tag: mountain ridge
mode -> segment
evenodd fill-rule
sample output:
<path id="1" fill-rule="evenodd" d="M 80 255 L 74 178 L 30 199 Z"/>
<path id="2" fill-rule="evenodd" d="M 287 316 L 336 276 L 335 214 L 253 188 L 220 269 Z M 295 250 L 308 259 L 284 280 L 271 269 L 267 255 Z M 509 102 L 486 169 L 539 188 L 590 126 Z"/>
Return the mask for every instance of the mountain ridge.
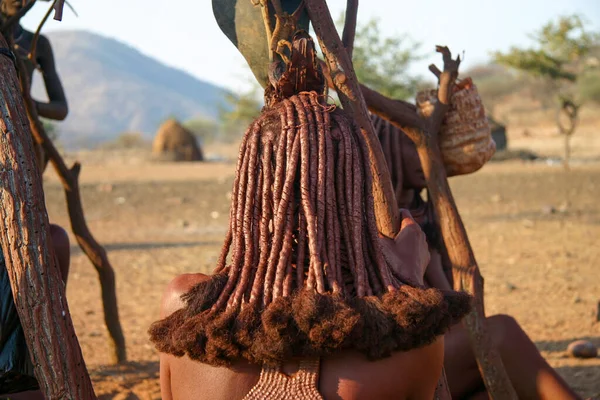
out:
<path id="1" fill-rule="evenodd" d="M 81 30 L 45 32 L 53 47 L 57 69 L 64 86 L 70 109 L 67 119 L 57 123 L 61 141 L 67 147 L 86 147 L 113 139 L 123 132 L 141 132 L 146 139 L 152 137 L 163 120 L 173 116 L 181 120 L 196 118 L 216 120 L 220 107 L 226 107 L 225 98 L 229 91 L 212 83 L 201 80 L 182 70 L 165 64 L 144 54 L 132 46 L 116 39 Z M 46 100 L 42 77 L 37 72 L 34 78 L 32 92 L 36 99 Z"/>

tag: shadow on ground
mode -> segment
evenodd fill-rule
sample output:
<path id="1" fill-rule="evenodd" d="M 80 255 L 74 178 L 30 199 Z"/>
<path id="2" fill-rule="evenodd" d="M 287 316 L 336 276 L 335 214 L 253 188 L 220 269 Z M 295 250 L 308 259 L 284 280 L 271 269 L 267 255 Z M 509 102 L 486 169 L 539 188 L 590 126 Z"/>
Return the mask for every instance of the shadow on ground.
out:
<path id="1" fill-rule="evenodd" d="M 557 352 L 566 352 L 568 345 L 573 342 L 579 340 L 584 340 L 593 343 L 596 347 L 600 347 L 600 337 L 594 337 L 585 336 L 576 338 L 563 340 L 549 341 L 540 341 L 534 342 L 540 351 Z M 598 378 L 600 382 L 600 374 Z"/>
<path id="2" fill-rule="evenodd" d="M 121 243 L 117 243 L 103 244 L 103 248 L 107 251 L 145 250 L 172 248 L 188 248 L 200 246 L 218 246 L 222 245 L 222 241 L 200 241 L 198 242 L 182 242 L 178 243 L 166 242 L 143 242 Z M 82 252 L 79 246 L 75 244 L 71 246 L 71 254 L 74 255 Z"/>
<path id="3" fill-rule="evenodd" d="M 570 382 L 576 382 L 571 388 L 578 394 L 584 397 L 585 399 L 600 400 L 600 365 L 591 365 L 589 366 L 568 366 L 556 368 L 556 371 L 565 379 Z"/>
<path id="4" fill-rule="evenodd" d="M 158 383 L 159 375 L 159 364 L 156 360 L 151 362 L 129 362 L 119 365 L 98 367 L 91 369 L 90 374 L 96 391 L 98 395 L 98 400 L 107 400 L 111 399 L 126 400 L 135 400 L 144 398 L 156 398 L 160 396 Z"/>
<path id="5" fill-rule="evenodd" d="M 567 381 L 570 382 L 572 389 L 586 399 L 600 400 L 600 357 L 589 359 L 577 359 L 578 365 L 562 365 L 554 369 Z M 566 350 L 569 344 L 577 340 L 585 340 L 593 343 L 596 347 L 600 347 L 600 337 L 585 336 L 566 340 L 546 341 L 539 341 L 535 344 L 541 351 L 553 353 L 559 353 L 557 356 L 561 363 L 570 363 L 576 360 L 566 354 Z"/>

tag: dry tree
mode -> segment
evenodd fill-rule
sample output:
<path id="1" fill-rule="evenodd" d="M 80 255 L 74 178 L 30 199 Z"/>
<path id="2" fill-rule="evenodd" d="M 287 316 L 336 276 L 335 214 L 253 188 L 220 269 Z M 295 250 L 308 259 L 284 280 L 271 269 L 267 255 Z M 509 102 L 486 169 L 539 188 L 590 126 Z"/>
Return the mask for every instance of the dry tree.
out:
<path id="1" fill-rule="evenodd" d="M 10 51 L 17 74 L 31 132 L 34 139 L 34 153 L 38 162 L 39 173 L 43 173 L 48 162 L 52 164 L 63 186 L 72 230 L 82 251 L 88 256 L 99 276 L 104 313 L 104 319 L 108 330 L 111 362 L 117 363 L 126 361 L 126 345 L 120 321 L 116 295 L 115 274 L 106 252 L 93 235 L 86 223 L 79 187 L 79 177 L 81 170 L 81 164 L 77 161 L 69 168 L 47 133 L 39 117 L 35 103 L 31 95 L 31 84 L 26 63 L 30 63 L 33 68 L 37 68 L 36 48 L 43 27 L 54 10 L 54 19 L 61 20 L 64 5 L 71 7 L 69 3 L 63 0 L 44 0 L 52 3 L 39 25 L 32 39 L 31 46 L 27 51 L 26 58 L 17 57 Z M 20 11 L 5 21 L 0 21 L 0 32 L 9 43 L 10 49 L 14 48 L 12 29 L 29 10 L 36 4 L 37 0 L 28 0 Z"/>
<path id="2" fill-rule="evenodd" d="M 356 124 L 339 109 L 327 103 L 325 82 L 309 34 L 300 30 L 292 40 L 290 61 L 283 68 L 271 68 L 271 86 L 266 89 L 266 107 L 244 134 L 239 153 L 233 189 L 229 230 L 213 276 L 184 295 L 185 307 L 151 326 L 149 335 L 160 351 L 214 365 L 229 365 L 240 358 L 255 363 L 277 364 L 288 358 L 322 356 L 347 348 L 359 350 L 372 359 L 388 356 L 394 351 L 411 349 L 428 344 L 469 311 L 469 295 L 423 288 L 414 282 L 407 282 L 383 259 L 375 217 L 368 154 L 365 141 Z"/>

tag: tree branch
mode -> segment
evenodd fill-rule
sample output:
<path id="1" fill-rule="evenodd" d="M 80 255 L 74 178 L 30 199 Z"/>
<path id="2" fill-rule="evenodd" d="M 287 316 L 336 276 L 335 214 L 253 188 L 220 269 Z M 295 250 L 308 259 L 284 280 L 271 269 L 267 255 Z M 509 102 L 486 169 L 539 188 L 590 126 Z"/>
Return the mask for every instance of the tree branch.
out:
<path id="1" fill-rule="evenodd" d="M 62 21 L 63 12 L 65 3 L 65 0 L 55 0 L 54 6 L 53 7 L 55 11 L 54 20 L 61 21 Z"/>
<path id="2" fill-rule="evenodd" d="M 359 87 L 369 111 L 389 121 L 395 126 L 403 130 L 413 128 L 420 129 L 424 129 L 424 121 L 417 113 L 417 108 L 414 104 L 401 100 L 392 99 L 372 89 L 359 82 Z M 346 75 L 340 72 L 334 77 L 331 72 L 327 63 L 321 60 L 320 61 L 322 69 L 330 89 L 336 90 L 338 85 L 344 85 L 346 80 Z"/>
<path id="3" fill-rule="evenodd" d="M 37 46 L 41 30 L 47 21 L 51 13 L 56 5 L 58 0 L 54 0 L 52 5 L 50 7 L 40 23 L 37 28 L 31 43 L 31 46 L 29 51 L 28 58 L 33 64 L 36 69 L 37 67 L 37 57 L 36 59 Z"/>
<path id="4" fill-rule="evenodd" d="M 342 36 L 342 41 L 347 53 L 349 58 L 352 60 L 354 43 L 356 31 L 357 19 L 359 0 L 347 0 L 347 4 L 345 16 L 345 21 L 344 28 Z"/>
<path id="5" fill-rule="evenodd" d="M 415 105 L 402 100 L 396 100 L 389 98 L 366 86 L 361 83 L 360 88 L 368 107 L 369 111 L 389 121 L 397 127 L 403 130 L 414 128 L 421 129 L 425 126 L 422 119 L 417 113 L 417 109 Z"/>
<path id="6" fill-rule="evenodd" d="M 43 189 L 38 166 L 34 157 L 33 144 L 25 107 L 13 63 L 5 57 L 0 57 L 0 175 L 2 185 L 0 192 L 0 242 L 5 259 L 14 299 L 33 363 L 37 380 L 47 399 L 96 399 L 74 329 L 66 298 L 65 288 L 58 269 L 49 231 L 49 223 L 44 202 Z M 7 46 L 4 38 L 0 34 L 0 47 Z"/>
<path id="7" fill-rule="evenodd" d="M 439 85 L 437 99 L 430 115 L 422 116 L 425 123 L 425 130 L 411 129 L 405 131 L 416 144 L 420 159 L 427 182 L 430 198 L 433 205 L 449 260 L 452 266 L 454 286 L 454 290 L 465 291 L 474 296 L 474 307 L 464 320 L 468 331 L 480 371 L 489 394 L 493 399 L 517 399 L 516 393 L 504 368 L 502 360 L 489 335 L 484 311 L 483 282 L 465 227 L 458 210 L 449 185 L 442 158 L 438 136 L 442 121 L 449 106 L 460 64 L 460 56 L 454 61 L 448 48 L 437 46 L 437 51 L 443 55 L 444 69 L 439 75 Z M 439 70 L 434 66 L 429 68 L 434 73 Z"/>
<path id="8" fill-rule="evenodd" d="M 327 5 L 324 0 L 304 0 L 315 31 L 330 71 L 339 96 L 345 110 L 349 113 L 362 129 L 368 147 L 373 177 L 373 193 L 375 204 L 375 211 L 379 230 L 383 235 L 394 238 L 400 227 L 400 217 L 387 165 L 378 139 L 375 133 L 350 59 L 344 48 L 336 29 Z"/>
<path id="9" fill-rule="evenodd" d="M 439 132 L 442 123 L 445 115 L 449 107 L 455 83 L 458 76 L 458 71 L 461 61 L 459 56 L 454 60 L 451 55 L 450 50 L 444 46 L 436 46 L 436 51 L 442 54 L 443 58 L 444 68 L 442 72 L 438 75 L 438 100 L 434 105 L 433 113 L 427 118 L 429 121 L 428 128 L 430 132 Z M 439 71 L 435 66 L 430 66 L 430 70 L 435 71 L 436 76 Z"/>
<path id="10" fill-rule="evenodd" d="M 78 173 L 80 166 L 77 162 L 73 168 L 69 169 L 49 137 L 39 119 L 35 105 L 30 93 L 30 85 L 27 72 L 23 61 L 17 58 L 17 62 L 22 96 L 24 100 L 31 131 L 35 139 L 41 146 L 53 165 L 58 176 L 64 188 L 69 216 L 72 230 L 82 251 L 86 254 L 94 266 L 99 276 L 101 287 L 105 321 L 109 334 L 109 344 L 111 348 L 110 354 L 112 363 L 126 362 L 126 352 L 125 341 L 120 322 L 117 303 L 114 271 L 109 261 L 105 251 L 95 239 L 89 230 L 85 220 L 78 183 Z"/>

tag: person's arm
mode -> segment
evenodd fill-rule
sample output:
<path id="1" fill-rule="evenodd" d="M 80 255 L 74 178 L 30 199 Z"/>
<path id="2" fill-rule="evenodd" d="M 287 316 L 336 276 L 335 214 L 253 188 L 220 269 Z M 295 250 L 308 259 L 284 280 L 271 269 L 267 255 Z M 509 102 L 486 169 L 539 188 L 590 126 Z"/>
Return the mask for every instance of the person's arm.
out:
<path id="1" fill-rule="evenodd" d="M 197 284 L 210 278 L 210 277 L 203 274 L 184 274 L 178 276 L 169 283 L 163 294 L 160 309 L 160 319 L 165 318 L 181 308 L 185 307 L 185 304 L 181 298 L 181 296 L 189 291 Z M 160 376 L 161 396 L 163 400 L 172 400 L 171 381 L 171 375 L 169 365 L 169 361 L 173 356 L 161 353 L 160 356 Z"/>
<path id="2" fill-rule="evenodd" d="M 168 361 L 169 356 L 161 353 L 159 358 L 160 360 L 160 378 L 161 398 L 164 400 L 173 400 L 171 386 L 170 380 L 171 382 L 170 371 Z"/>
<path id="3" fill-rule="evenodd" d="M 425 235 L 408 210 L 401 208 L 402 221 L 400 231 L 393 240 L 385 237 L 380 238 L 384 258 L 390 266 L 395 276 L 405 283 L 408 283 L 414 286 L 424 286 L 424 274 L 430 259 L 429 251 Z"/>
<path id="4" fill-rule="evenodd" d="M 64 120 L 68 113 L 68 105 L 62 84 L 56 69 L 53 52 L 49 40 L 42 34 L 39 38 L 37 48 L 37 60 L 42 71 L 45 86 L 49 101 L 48 103 L 36 101 L 37 109 L 39 116 L 54 120 Z"/>

